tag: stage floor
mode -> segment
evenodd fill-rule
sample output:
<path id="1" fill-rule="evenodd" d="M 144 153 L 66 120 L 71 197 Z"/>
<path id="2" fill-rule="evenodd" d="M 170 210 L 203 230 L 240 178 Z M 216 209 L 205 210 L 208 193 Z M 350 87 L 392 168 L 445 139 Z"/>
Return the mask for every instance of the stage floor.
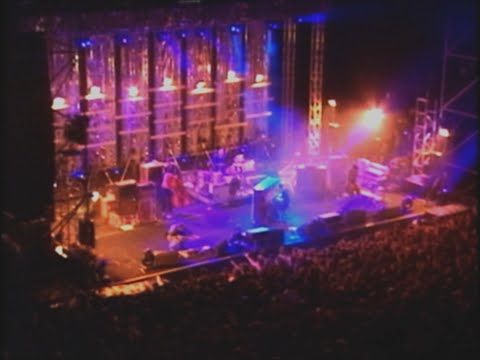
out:
<path id="1" fill-rule="evenodd" d="M 173 223 L 179 223 L 184 225 L 200 238 L 187 244 L 190 248 L 199 248 L 206 245 L 213 248 L 222 241 L 229 239 L 237 229 L 247 230 L 255 227 L 252 222 L 252 208 L 251 200 L 247 203 L 232 207 L 209 206 L 199 203 L 195 203 L 183 208 L 176 208 L 171 219 L 159 221 L 149 224 L 137 225 L 133 230 L 125 231 L 115 228 L 99 220 L 96 221 L 96 244 L 95 251 L 97 256 L 107 260 L 107 272 L 113 282 L 117 282 L 143 275 L 141 264 L 144 250 L 148 248 L 155 250 L 168 250 L 168 243 L 165 236 L 168 227 Z M 349 200 L 348 198 L 317 200 L 296 196 L 292 196 L 291 204 L 283 221 L 271 225 L 270 227 L 279 228 L 298 227 L 309 222 L 317 216 L 330 212 L 339 212 Z M 406 194 L 389 192 L 384 195 L 384 204 L 386 208 L 399 206 Z M 412 213 L 424 211 L 424 200 L 416 199 L 413 203 Z"/>

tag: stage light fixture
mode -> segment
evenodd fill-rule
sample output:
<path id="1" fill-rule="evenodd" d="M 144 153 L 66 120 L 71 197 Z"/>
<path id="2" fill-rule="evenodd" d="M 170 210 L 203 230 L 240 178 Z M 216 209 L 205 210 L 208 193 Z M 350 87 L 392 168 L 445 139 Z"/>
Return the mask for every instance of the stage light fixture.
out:
<path id="1" fill-rule="evenodd" d="M 224 81 L 230 83 L 234 82 L 238 82 L 240 80 L 237 76 L 235 71 L 231 70 L 228 70 L 227 75 L 227 79 Z"/>
<path id="2" fill-rule="evenodd" d="M 92 86 L 90 89 L 90 90 L 89 94 L 86 95 L 86 99 L 88 100 L 92 100 L 101 99 L 105 98 L 105 96 L 106 95 L 102 94 L 100 87 L 96 86 Z"/>
<path id="3" fill-rule="evenodd" d="M 91 199 L 93 203 L 94 201 L 94 203 L 98 201 L 100 199 L 100 195 L 99 192 L 95 191 L 93 193 L 92 191 Z"/>
<path id="4" fill-rule="evenodd" d="M 53 109 L 51 110 L 63 110 L 68 108 L 68 105 L 65 98 L 61 97 L 55 97 L 53 100 L 51 108 Z"/>
<path id="5" fill-rule="evenodd" d="M 255 79 L 255 83 L 259 83 L 264 82 L 265 78 L 266 77 L 262 74 L 256 74 Z"/>
<path id="6" fill-rule="evenodd" d="M 132 98 L 138 97 L 139 93 L 139 91 L 138 87 L 134 86 L 130 86 L 128 89 L 128 95 L 131 99 Z"/>
<path id="7" fill-rule="evenodd" d="M 115 37 L 116 42 L 122 45 L 126 45 L 130 42 L 130 38 L 129 35 L 125 34 L 117 34 Z"/>
<path id="8" fill-rule="evenodd" d="M 338 123 L 334 122 L 330 122 L 328 123 L 329 127 L 334 128 L 339 128 L 340 126 Z"/>
<path id="9" fill-rule="evenodd" d="M 81 48 L 87 48 L 91 46 L 92 45 L 92 41 L 90 39 L 86 38 L 82 39 L 78 39 L 76 42 L 76 45 Z"/>
<path id="10" fill-rule="evenodd" d="M 447 138 L 450 136 L 450 133 L 448 129 L 444 128 L 439 128 L 438 133 L 438 135 L 442 137 Z"/>
<path id="11" fill-rule="evenodd" d="M 384 117 L 384 114 L 382 109 L 378 108 L 372 108 L 365 112 L 362 123 L 366 127 L 370 129 L 375 129 L 379 128 L 381 124 Z"/>
<path id="12" fill-rule="evenodd" d="M 337 105 L 336 100 L 332 99 L 329 99 L 327 102 L 330 107 L 336 107 Z"/>

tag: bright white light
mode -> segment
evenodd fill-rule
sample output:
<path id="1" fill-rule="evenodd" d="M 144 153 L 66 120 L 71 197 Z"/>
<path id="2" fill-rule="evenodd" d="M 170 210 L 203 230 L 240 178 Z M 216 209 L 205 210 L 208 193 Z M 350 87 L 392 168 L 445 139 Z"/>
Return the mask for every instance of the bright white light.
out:
<path id="1" fill-rule="evenodd" d="M 382 109 L 378 108 L 373 108 L 365 112 L 362 122 L 364 126 L 370 129 L 375 129 L 379 128 L 381 124 L 384 117 L 384 114 Z"/>
<path id="2" fill-rule="evenodd" d="M 449 130 L 445 128 L 439 128 L 438 135 L 442 137 L 445 137 L 446 138 L 450 136 Z"/>
<path id="3" fill-rule="evenodd" d="M 55 252 L 59 255 L 65 258 L 67 258 L 68 257 L 63 250 L 63 247 L 61 245 L 57 245 L 55 248 Z"/>
<path id="4" fill-rule="evenodd" d="M 327 102 L 330 107 L 336 107 L 337 103 L 336 104 L 336 100 L 332 99 L 329 99 Z"/>
<path id="5" fill-rule="evenodd" d="M 260 83 L 264 81 L 265 80 L 265 76 L 261 74 L 256 74 L 255 79 L 255 83 Z"/>
<path id="6" fill-rule="evenodd" d="M 55 97 L 53 100 L 53 102 L 51 108 L 54 110 L 62 110 L 68 108 L 65 98 L 61 97 Z"/>
<path id="7" fill-rule="evenodd" d="M 105 95 L 101 93 L 101 91 L 100 87 L 96 86 L 92 86 L 89 93 L 86 97 L 87 100 L 103 99 L 105 96 Z"/>
<path id="8" fill-rule="evenodd" d="M 99 192 L 95 191 L 91 193 L 93 194 L 92 195 L 91 198 L 93 202 L 97 202 L 100 198 L 100 196 Z"/>
<path id="9" fill-rule="evenodd" d="M 163 80 L 163 84 L 160 88 L 160 90 L 165 91 L 171 91 L 176 89 L 175 85 L 174 87 L 173 84 L 173 79 L 169 77 L 165 77 Z"/>
<path id="10" fill-rule="evenodd" d="M 120 226 L 120 229 L 123 231 L 130 231 L 134 229 L 134 228 L 133 224 L 124 224 Z"/>
<path id="11" fill-rule="evenodd" d="M 230 82 L 228 83 L 234 82 L 238 82 L 240 80 L 237 76 L 235 71 L 231 70 L 228 70 L 227 75 L 227 80 L 226 78 L 225 82 Z"/>
<path id="12" fill-rule="evenodd" d="M 194 94 L 203 94 L 210 93 L 214 91 L 212 88 L 207 88 L 207 85 L 205 81 L 200 81 L 196 83 L 195 89 L 192 90 L 193 95 Z"/>
<path id="13" fill-rule="evenodd" d="M 332 122 L 328 123 L 329 127 L 335 128 L 339 128 L 341 126 L 337 123 L 335 122 Z"/>
<path id="14" fill-rule="evenodd" d="M 138 96 L 139 94 L 139 89 L 135 86 L 130 86 L 128 89 L 128 96 L 133 98 Z"/>

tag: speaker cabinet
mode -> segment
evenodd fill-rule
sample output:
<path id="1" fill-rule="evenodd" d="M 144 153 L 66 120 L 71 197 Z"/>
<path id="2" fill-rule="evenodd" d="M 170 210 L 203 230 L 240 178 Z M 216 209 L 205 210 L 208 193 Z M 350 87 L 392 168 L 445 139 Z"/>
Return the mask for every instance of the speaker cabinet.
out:
<path id="1" fill-rule="evenodd" d="M 81 220 L 79 221 L 78 232 L 78 239 L 81 244 L 91 247 L 95 247 L 95 233 L 94 222 L 91 220 Z"/>
<path id="2" fill-rule="evenodd" d="M 115 205 L 114 210 L 119 216 L 136 215 L 137 211 L 137 185 L 136 181 L 132 180 L 127 180 L 118 182 L 113 185 L 112 188 L 116 201 L 116 207 Z"/>
<path id="3" fill-rule="evenodd" d="M 308 197 L 312 197 L 317 199 L 323 197 L 327 190 L 327 171 L 326 167 L 320 166 L 306 166 L 302 165 L 296 168 L 296 191 L 298 195 Z"/>
<path id="4" fill-rule="evenodd" d="M 267 227 L 260 227 L 247 230 L 247 240 L 254 245 L 255 249 L 275 249 L 283 245 L 284 241 L 284 229 L 271 229 Z"/>
<path id="5" fill-rule="evenodd" d="M 364 210 L 356 209 L 352 209 L 347 212 L 344 216 L 346 225 L 351 226 L 364 225 L 367 221 L 367 212 Z"/>
<path id="6" fill-rule="evenodd" d="M 138 196 L 138 219 L 140 223 L 146 223 L 155 221 L 157 219 L 156 214 L 157 210 L 156 203 L 156 187 L 154 183 L 150 182 L 148 183 L 138 184 L 137 192 Z"/>
<path id="7" fill-rule="evenodd" d="M 402 216 L 403 214 L 403 209 L 399 206 L 396 207 L 388 208 L 381 210 L 374 215 L 374 219 L 377 221 L 381 221 L 390 219 Z"/>
<path id="8" fill-rule="evenodd" d="M 144 183 L 149 182 L 153 182 L 156 184 L 161 184 L 163 177 L 164 170 L 165 164 L 157 161 L 151 161 L 151 162 L 140 164 L 140 182 Z"/>
<path id="9" fill-rule="evenodd" d="M 3 73 L 4 85 L 3 98 L 4 110 L 2 120 L 3 149 L 2 154 L 4 158 L 2 169 L 3 176 L 2 193 L 2 209 L 12 214 L 19 220 L 30 220 L 44 218 L 49 221 L 53 221 L 54 149 L 52 104 L 48 71 L 46 40 L 43 33 L 17 33 L 13 30 L 6 33 L 3 52 L 4 60 Z"/>

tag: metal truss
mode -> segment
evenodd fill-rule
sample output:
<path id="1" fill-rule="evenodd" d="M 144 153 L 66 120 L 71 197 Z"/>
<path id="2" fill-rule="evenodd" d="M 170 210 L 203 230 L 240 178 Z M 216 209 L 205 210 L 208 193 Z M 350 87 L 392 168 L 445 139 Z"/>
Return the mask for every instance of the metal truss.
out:
<path id="1" fill-rule="evenodd" d="M 281 117 L 282 119 L 282 143 L 288 154 L 292 149 L 292 143 L 293 139 L 292 135 L 294 131 L 293 126 L 294 92 L 295 58 L 296 34 L 296 24 L 290 19 L 285 22 L 283 36 L 283 58 L 282 79 L 283 83 L 282 90 L 282 105 L 283 109 Z"/>
<path id="2" fill-rule="evenodd" d="M 311 33 L 310 64 L 309 114 L 308 133 L 308 150 L 310 155 L 318 155 L 320 151 L 322 120 L 322 93 L 323 71 L 324 33 L 324 23 L 313 23 Z"/>
<path id="3" fill-rule="evenodd" d="M 413 141 L 412 166 L 411 175 L 426 175 L 426 168 L 430 163 L 430 159 L 435 151 L 437 128 L 437 111 L 429 109 L 429 101 L 425 98 L 418 98 L 416 99 Z"/>

